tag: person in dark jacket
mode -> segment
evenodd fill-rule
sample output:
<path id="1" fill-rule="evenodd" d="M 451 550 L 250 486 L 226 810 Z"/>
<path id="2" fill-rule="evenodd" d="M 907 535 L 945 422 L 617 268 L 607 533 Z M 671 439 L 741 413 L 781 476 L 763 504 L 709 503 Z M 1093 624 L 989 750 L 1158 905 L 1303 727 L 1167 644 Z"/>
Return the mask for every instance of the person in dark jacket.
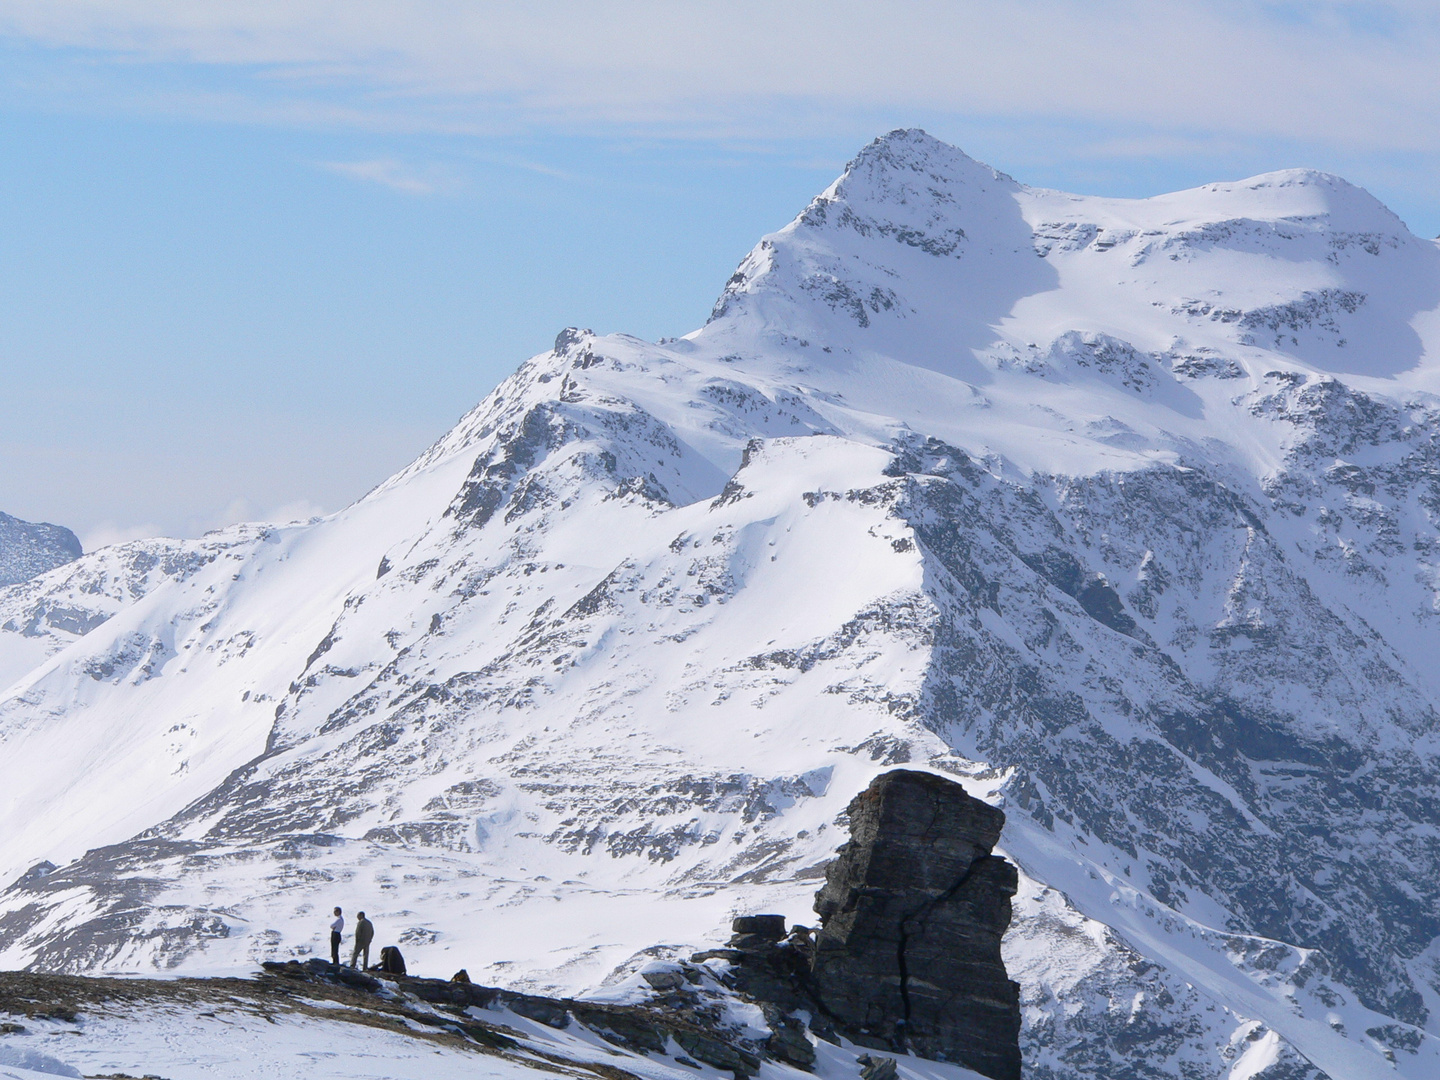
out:
<path id="1" fill-rule="evenodd" d="M 332 963 L 338 966 L 340 964 L 339 953 L 345 921 L 340 907 L 336 906 L 333 911 L 334 919 L 330 925 L 331 933 L 330 941 L 332 958 Z"/>
<path id="2" fill-rule="evenodd" d="M 365 912 L 359 911 L 355 930 L 353 951 L 350 967 L 355 968 L 363 952 L 364 961 L 363 968 L 369 968 L 369 949 L 374 936 L 374 926 L 366 917 Z"/>

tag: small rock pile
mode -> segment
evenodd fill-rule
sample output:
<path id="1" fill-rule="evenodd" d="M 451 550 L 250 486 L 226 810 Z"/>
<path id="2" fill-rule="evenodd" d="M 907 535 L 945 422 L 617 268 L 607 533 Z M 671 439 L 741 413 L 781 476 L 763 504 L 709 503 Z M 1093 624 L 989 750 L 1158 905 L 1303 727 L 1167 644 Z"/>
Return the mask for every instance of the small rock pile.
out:
<path id="1" fill-rule="evenodd" d="M 644 1054 L 672 1054 L 671 1042 L 686 1054 L 675 1060 L 698 1067 L 697 1062 L 730 1072 L 739 1080 L 748 1080 L 758 1074 L 765 1051 L 724 1025 L 723 1004 L 699 993 L 686 975 L 698 982 L 705 977 L 700 971 L 646 973 L 646 981 L 663 994 L 645 1005 L 618 1005 L 524 994 L 471 983 L 406 976 L 384 976 L 384 982 L 368 974 L 319 959 L 305 961 L 267 962 L 262 965 L 269 974 L 297 981 L 328 984 L 376 994 L 392 993 L 451 1010 L 502 1008 L 555 1029 L 565 1029 L 576 1022 L 615 1045 Z M 467 1027 L 466 1033 L 481 1040 L 514 1045 L 503 1036 Z M 812 1063 L 815 1055 L 806 1041 Z"/>

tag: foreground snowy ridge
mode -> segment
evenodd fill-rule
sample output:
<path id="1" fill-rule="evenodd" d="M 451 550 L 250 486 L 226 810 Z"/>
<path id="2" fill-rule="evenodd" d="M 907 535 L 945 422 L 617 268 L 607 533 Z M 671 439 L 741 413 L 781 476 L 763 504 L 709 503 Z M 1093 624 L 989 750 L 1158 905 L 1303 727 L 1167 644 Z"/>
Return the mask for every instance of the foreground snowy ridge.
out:
<path id="1" fill-rule="evenodd" d="M 373 988 L 261 975 L 260 979 L 99 979 L 0 973 L 0 1015 L 6 1018 L 0 1041 L 0 1080 L 40 1080 L 55 1076 L 195 1078 L 294 1078 L 299 1070 L 315 1080 L 437 1080 L 483 1077 L 510 1080 L 562 1077 L 595 1080 L 800 1080 L 812 1074 L 826 1080 L 853 1077 L 872 1056 L 896 1061 L 895 1080 L 984 1080 L 972 1070 L 904 1055 L 870 1054 L 852 1044 L 819 1042 L 813 1068 L 804 1071 L 777 1060 L 750 1061 L 739 1074 L 726 1067 L 735 1051 L 683 1025 L 661 1038 L 646 1023 L 665 1012 L 597 1004 L 566 1010 L 567 1003 L 536 999 L 469 1005 L 419 997 L 414 981 L 359 979 Z M 757 1016 L 737 1016 L 738 1031 L 745 1030 Z"/>
<path id="2" fill-rule="evenodd" d="M 0 594 L 0 669 L 21 671 L 0 710 L 0 964 L 54 969 L 222 971 L 317 950 L 329 906 L 362 907 L 420 966 L 512 986 L 593 992 L 644 962 L 718 940 L 732 911 L 773 910 L 805 922 L 820 867 L 843 837 L 835 817 L 873 774 L 900 761 L 942 770 L 1007 810 L 1004 852 L 1024 870 L 1006 963 L 1023 988 L 1030 1076 L 1429 1077 L 1440 1073 L 1440 841 L 1436 734 L 1440 483 L 1440 251 L 1342 179 L 1297 170 L 1135 202 L 1030 190 L 918 131 L 877 139 L 797 219 L 747 256 L 701 331 L 662 345 L 571 330 L 505 382 L 415 464 L 325 521 L 105 549 Z"/>

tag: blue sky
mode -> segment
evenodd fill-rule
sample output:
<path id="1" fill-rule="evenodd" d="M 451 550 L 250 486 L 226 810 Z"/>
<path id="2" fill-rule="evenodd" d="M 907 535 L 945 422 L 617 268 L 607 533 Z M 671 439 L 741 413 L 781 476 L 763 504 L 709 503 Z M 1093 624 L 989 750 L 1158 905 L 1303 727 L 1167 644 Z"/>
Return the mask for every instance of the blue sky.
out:
<path id="1" fill-rule="evenodd" d="M 1294 165 L 1330 169 L 1372 190 L 1423 236 L 1440 233 L 1440 7 L 1432 3 L 1036 2 L 994 3 L 530 3 L 136 0 L 0 1 L 0 510 L 70 525 L 89 543 L 156 532 L 191 534 L 236 519 L 336 510 L 406 462 L 520 362 L 570 324 L 655 338 L 698 327 L 729 272 L 760 235 L 785 223 L 876 133 L 917 124 L 1029 184 L 1137 196 Z"/>

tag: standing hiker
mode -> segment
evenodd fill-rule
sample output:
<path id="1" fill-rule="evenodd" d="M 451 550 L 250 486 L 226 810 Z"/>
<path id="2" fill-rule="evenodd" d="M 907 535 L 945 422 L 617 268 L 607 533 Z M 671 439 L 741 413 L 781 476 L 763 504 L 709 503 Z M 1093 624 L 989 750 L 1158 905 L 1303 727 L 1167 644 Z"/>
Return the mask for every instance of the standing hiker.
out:
<path id="1" fill-rule="evenodd" d="M 333 913 L 335 917 L 330 925 L 331 933 L 330 942 L 331 946 L 332 962 L 336 965 L 340 965 L 339 953 L 345 921 L 340 907 L 336 906 Z"/>
<path id="2" fill-rule="evenodd" d="M 352 968 L 357 967 L 357 962 L 363 951 L 364 961 L 363 968 L 369 968 L 369 950 L 374 934 L 373 924 L 367 919 L 364 911 L 359 911 L 356 925 L 351 963 Z"/>

